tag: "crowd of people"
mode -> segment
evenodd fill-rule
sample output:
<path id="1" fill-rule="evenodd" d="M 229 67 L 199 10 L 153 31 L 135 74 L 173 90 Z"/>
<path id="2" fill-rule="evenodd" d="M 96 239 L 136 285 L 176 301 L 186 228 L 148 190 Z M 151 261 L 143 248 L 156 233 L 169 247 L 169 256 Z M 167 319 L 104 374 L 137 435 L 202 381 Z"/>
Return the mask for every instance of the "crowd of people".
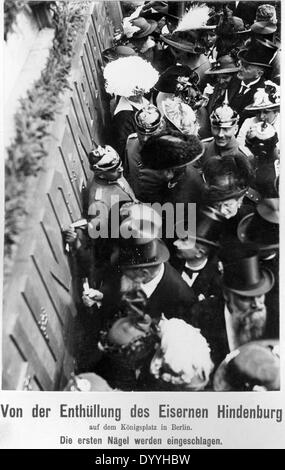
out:
<path id="1" fill-rule="evenodd" d="M 146 2 L 121 2 L 123 14 L 122 35 L 115 37 L 115 45 L 103 52 L 105 88 L 110 98 L 111 128 L 106 130 L 106 145 L 95 143 L 87 156 L 93 175 L 85 192 L 82 219 L 73 224 L 64 233 L 66 246 L 74 261 L 80 293 L 78 302 L 77 363 L 75 374 L 67 385 L 66 390 L 185 391 L 197 390 L 240 391 L 279 390 L 279 178 L 280 140 L 280 11 L 278 2 Z"/>

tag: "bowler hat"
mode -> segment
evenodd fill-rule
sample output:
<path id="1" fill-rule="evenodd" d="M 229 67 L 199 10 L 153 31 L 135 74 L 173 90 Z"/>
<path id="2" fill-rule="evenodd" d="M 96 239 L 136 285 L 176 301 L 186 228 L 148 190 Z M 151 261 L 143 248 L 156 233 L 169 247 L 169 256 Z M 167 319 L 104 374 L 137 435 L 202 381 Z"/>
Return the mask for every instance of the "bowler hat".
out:
<path id="1" fill-rule="evenodd" d="M 135 240 L 136 245 L 145 244 L 159 237 L 160 230 L 162 225 L 162 220 L 160 214 L 147 204 L 130 202 L 127 202 L 122 205 L 120 209 L 120 231 L 122 238 L 124 234 L 131 235 L 129 238 L 125 238 L 125 242 L 129 244 Z"/>
<path id="2" fill-rule="evenodd" d="M 257 8 L 256 17 L 254 22 L 251 27 L 252 32 L 258 34 L 263 34 L 265 35 L 274 33 L 277 29 L 277 20 L 276 11 L 274 6 L 269 4 L 261 5 Z"/>
<path id="3" fill-rule="evenodd" d="M 255 40 L 255 44 L 250 45 L 247 49 L 242 49 L 238 54 L 239 59 L 250 64 L 260 66 L 260 67 L 271 68 L 271 64 L 274 59 L 277 52 L 278 48 L 275 44 L 267 40 L 263 41 L 259 40 Z"/>
<path id="4" fill-rule="evenodd" d="M 221 56 L 217 61 L 213 63 L 210 69 L 206 70 L 205 74 L 207 75 L 228 74 L 237 72 L 239 69 L 239 67 L 237 63 L 232 56 L 228 54 L 228 55 Z"/>
<path id="5" fill-rule="evenodd" d="M 238 237 L 241 242 L 254 242 L 262 253 L 263 250 L 273 250 L 279 248 L 279 198 L 269 198 L 265 199 L 258 204 L 256 213 L 251 213 L 245 216 L 239 223 L 237 233 Z"/>
<path id="6" fill-rule="evenodd" d="M 255 341 L 245 344 L 228 354 L 216 370 L 213 381 L 213 387 L 215 391 L 257 391 L 259 387 L 268 391 L 275 391 L 280 389 L 280 369 L 279 340 L 265 340 Z"/>
<path id="7" fill-rule="evenodd" d="M 157 28 L 158 24 L 155 20 L 150 20 L 152 19 L 146 20 L 146 19 L 142 17 L 138 17 L 138 18 L 132 20 L 131 23 L 134 26 L 138 27 L 139 31 L 135 32 L 132 37 L 134 39 L 138 39 L 143 38 L 151 34 Z"/>
<path id="8" fill-rule="evenodd" d="M 137 244 L 135 239 L 134 239 L 128 243 L 130 244 L 123 244 L 120 248 L 118 263 L 120 267 L 129 268 L 148 267 L 155 266 L 164 262 L 168 261 L 170 255 L 168 250 L 166 246 L 160 239 L 156 239 L 144 244 Z"/>
<path id="9" fill-rule="evenodd" d="M 185 220 L 177 222 L 176 227 L 176 233 L 178 237 L 181 229 L 187 231 L 187 237 L 195 240 L 196 241 L 211 247 L 218 247 L 219 245 L 218 241 L 220 236 L 222 227 L 224 223 L 224 219 L 219 213 L 216 209 L 209 207 L 202 208 L 197 215 L 196 227 L 196 231 L 188 227 L 188 223 L 185 230 Z"/>
<path id="10" fill-rule="evenodd" d="M 223 283 L 226 288 L 232 292 L 244 296 L 259 296 L 265 294 L 270 291 L 274 284 L 274 274 L 268 269 L 261 269 L 259 265 L 259 252 L 257 247 L 251 243 L 242 243 L 238 241 L 236 242 L 226 243 L 220 251 L 219 256 L 223 265 Z"/>

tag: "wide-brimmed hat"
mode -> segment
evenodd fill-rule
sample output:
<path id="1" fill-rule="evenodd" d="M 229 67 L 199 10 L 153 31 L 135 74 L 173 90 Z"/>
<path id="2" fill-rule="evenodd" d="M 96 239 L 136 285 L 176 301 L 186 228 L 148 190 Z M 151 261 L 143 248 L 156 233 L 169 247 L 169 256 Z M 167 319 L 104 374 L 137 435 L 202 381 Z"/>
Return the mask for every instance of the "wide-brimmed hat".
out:
<path id="1" fill-rule="evenodd" d="M 251 213 L 245 216 L 239 223 L 237 233 L 238 237 L 241 242 L 251 242 L 255 243 L 261 252 L 265 250 L 276 250 L 279 246 L 279 198 L 267 198 L 258 204 L 256 213 Z"/>
<path id="2" fill-rule="evenodd" d="M 224 127 L 228 128 L 233 126 L 238 123 L 239 117 L 239 116 L 236 111 L 231 108 L 228 104 L 224 103 L 222 105 L 217 108 L 211 113 L 210 118 L 211 125 L 220 127 Z"/>
<path id="3" fill-rule="evenodd" d="M 172 98 L 168 98 L 161 103 L 162 109 L 164 115 L 172 125 L 182 133 L 190 135 L 197 135 L 199 127 L 197 120 L 196 114 L 189 105 L 185 103 L 178 97 L 174 97 Z"/>
<path id="4" fill-rule="evenodd" d="M 138 18 L 131 20 L 131 24 L 136 27 L 140 29 L 133 34 L 132 39 L 138 39 L 143 38 L 151 34 L 157 28 L 158 24 L 155 20 L 148 19 L 148 20 L 142 17 L 138 17 Z"/>
<path id="5" fill-rule="evenodd" d="M 128 244 L 123 244 L 120 248 L 118 263 L 120 267 L 129 268 L 148 267 L 155 266 L 168 261 L 170 255 L 168 250 L 165 244 L 159 239 L 153 240 L 147 243 L 143 244 L 137 244 L 134 238 L 133 241 Z"/>
<path id="6" fill-rule="evenodd" d="M 231 55 L 225 55 L 220 57 L 217 61 L 213 63 L 210 69 L 206 70 L 205 74 L 207 75 L 228 74 L 237 72 L 239 69 L 239 67 L 237 63 Z"/>
<path id="7" fill-rule="evenodd" d="M 201 209 L 197 215 L 197 218 L 195 230 L 190 226 L 183 220 L 176 223 L 175 230 L 178 237 L 180 233 L 185 232 L 185 236 L 196 241 L 211 247 L 219 247 L 219 242 L 218 242 L 224 222 L 224 219 L 216 209 L 210 207 L 206 207 Z"/>
<path id="8" fill-rule="evenodd" d="M 215 391 L 257 391 L 259 387 L 263 390 L 273 391 L 280 389 L 280 363 L 279 340 L 266 340 L 255 341 L 242 345 L 237 349 L 228 354 L 216 370 L 213 381 L 213 387 Z"/>
<path id="9" fill-rule="evenodd" d="M 160 39 L 167 44 L 174 48 L 185 52 L 189 52 L 193 54 L 201 54 L 205 52 L 205 48 L 198 40 L 193 32 L 189 31 L 190 32 L 175 32 L 171 34 L 163 35 L 160 36 Z"/>
<path id="10" fill-rule="evenodd" d="M 277 18 L 276 11 L 274 6 L 269 4 L 261 5 L 257 8 L 256 14 L 256 18 L 254 22 L 251 27 L 251 32 L 258 34 L 265 34 L 263 35 L 273 34 L 277 29 Z"/>
<path id="11" fill-rule="evenodd" d="M 138 54 L 131 47 L 120 45 L 121 46 L 116 46 L 109 48 L 105 49 L 102 53 L 103 58 L 106 62 L 110 62 L 119 58 L 132 56 L 136 56 Z"/>
<path id="12" fill-rule="evenodd" d="M 263 110 L 267 109 L 276 110 L 280 108 L 280 87 L 273 82 L 269 80 L 264 82 L 264 88 L 258 88 L 253 98 L 253 103 L 246 106 L 245 110 L 250 111 L 256 111 Z"/>
<path id="13" fill-rule="evenodd" d="M 176 65 L 168 67 L 160 76 L 159 79 L 154 88 L 160 92 L 167 93 L 175 93 L 177 90 L 177 85 L 187 83 L 191 85 L 196 85 L 199 81 L 199 77 L 197 73 L 191 70 L 189 66 L 183 65 Z"/>
<path id="14" fill-rule="evenodd" d="M 279 47 L 270 41 L 266 40 L 260 41 L 262 40 L 256 40 L 253 45 L 252 43 L 248 48 L 240 50 L 238 54 L 239 59 L 250 64 L 260 66 L 260 67 L 271 68 L 271 64 L 274 59 Z"/>
<path id="15" fill-rule="evenodd" d="M 251 243 L 231 242 L 224 245 L 219 254 L 221 260 L 223 265 L 223 283 L 226 288 L 232 292 L 244 296 L 259 296 L 265 294 L 270 291 L 274 284 L 274 275 L 269 269 L 261 268 L 259 264 L 259 252 L 256 246 Z"/>

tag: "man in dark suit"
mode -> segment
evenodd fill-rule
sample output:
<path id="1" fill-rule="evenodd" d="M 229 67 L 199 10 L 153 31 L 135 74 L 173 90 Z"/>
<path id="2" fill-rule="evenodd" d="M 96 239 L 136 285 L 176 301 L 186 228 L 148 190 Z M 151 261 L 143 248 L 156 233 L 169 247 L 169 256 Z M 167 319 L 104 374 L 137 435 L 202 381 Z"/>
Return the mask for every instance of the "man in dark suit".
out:
<path id="1" fill-rule="evenodd" d="M 196 234 L 192 227 L 188 227 L 184 237 L 182 230 L 184 230 L 184 221 L 176 225 L 176 231 L 178 238 L 174 243 L 176 250 L 176 257 L 173 256 L 171 261 L 175 268 L 180 272 L 182 277 L 185 281 L 194 291 L 198 299 L 202 300 L 213 294 L 219 293 L 221 288 L 221 273 L 219 267 L 219 263 L 216 254 L 218 247 L 218 241 L 224 226 L 224 218 L 214 209 L 206 206 L 197 213 Z"/>
<path id="2" fill-rule="evenodd" d="M 222 295 L 204 300 L 193 307 L 189 319 L 190 323 L 199 328 L 202 334 L 207 340 L 211 349 L 212 360 L 217 367 L 229 352 L 236 349 L 243 344 L 253 341 L 269 337 L 270 317 L 270 310 L 265 307 L 265 296 L 272 288 L 274 284 L 274 277 L 271 271 L 260 267 L 258 263 L 258 250 L 254 250 L 250 244 L 241 244 L 237 242 L 230 244 L 222 250 L 221 255 L 224 270 Z"/>
<path id="3" fill-rule="evenodd" d="M 254 95 L 258 88 L 264 88 L 264 76 L 271 68 L 271 63 L 278 49 L 279 48 L 269 41 L 261 41 L 257 40 L 254 46 L 249 46 L 249 48 L 241 50 L 238 55 L 241 63 L 239 71 L 236 78 L 231 81 L 228 90 L 228 97 L 230 106 L 240 115 L 239 127 L 243 123 L 246 118 L 252 116 L 249 111 L 245 111 L 245 107 L 249 105 L 253 100 Z"/>

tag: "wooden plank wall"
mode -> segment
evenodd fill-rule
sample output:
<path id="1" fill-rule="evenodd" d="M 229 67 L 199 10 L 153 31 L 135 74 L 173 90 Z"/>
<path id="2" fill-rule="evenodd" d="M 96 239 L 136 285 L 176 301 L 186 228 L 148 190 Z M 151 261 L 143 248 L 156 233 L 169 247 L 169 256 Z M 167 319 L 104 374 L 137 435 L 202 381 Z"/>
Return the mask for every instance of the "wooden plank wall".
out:
<path id="1" fill-rule="evenodd" d="M 72 330 L 76 314 L 76 295 L 71 274 L 70 260 L 64 250 L 62 238 L 62 229 L 68 227 L 70 223 L 81 217 L 82 209 L 82 190 L 91 176 L 84 148 L 88 151 L 92 145 L 92 138 L 99 142 L 104 141 L 104 129 L 109 124 L 108 99 L 104 91 L 101 52 L 111 45 L 113 33 L 112 14 L 116 25 L 120 14 L 119 2 L 95 2 L 86 16 L 86 24 L 84 33 L 78 41 L 71 76 L 71 91 L 67 92 L 62 104 L 62 112 L 55 123 L 46 170 L 41 176 L 36 189 L 31 212 L 28 217 L 20 242 L 16 261 L 5 291 L 3 314 L 3 367 L 2 388 L 10 390 L 61 390 L 64 386 L 74 368 Z"/>

